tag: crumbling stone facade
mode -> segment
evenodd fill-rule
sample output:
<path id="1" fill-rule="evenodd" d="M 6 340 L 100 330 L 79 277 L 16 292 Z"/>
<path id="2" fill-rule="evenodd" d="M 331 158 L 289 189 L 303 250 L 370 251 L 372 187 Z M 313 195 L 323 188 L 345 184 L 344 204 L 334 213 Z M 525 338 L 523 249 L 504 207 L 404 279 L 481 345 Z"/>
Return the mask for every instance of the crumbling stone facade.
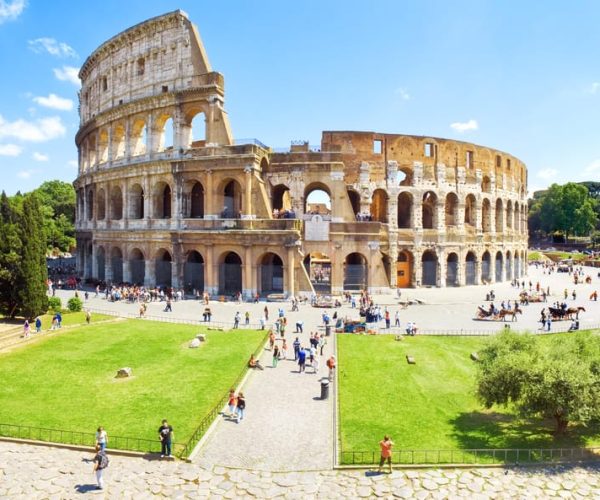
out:
<path id="1" fill-rule="evenodd" d="M 255 140 L 234 143 L 224 107 L 224 76 L 212 71 L 198 32 L 183 12 L 177 11 L 138 24 L 102 44 L 81 66 L 80 127 L 75 140 L 79 151 L 79 175 L 76 180 L 78 261 L 80 274 L 87 279 L 181 287 L 217 295 L 317 292 L 330 293 L 366 288 L 377 292 L 397 287 L 456 286 L 502 281 L 521 276 L 525 271 L 527 235 L 527 172 L 524 164 L 510 154 L 463 142 L 434 138 L 366 132 L 324 132 L 320 148 L 312 148 L 306 143 L 293 143 L 289 151 L 277 152 Z"/>

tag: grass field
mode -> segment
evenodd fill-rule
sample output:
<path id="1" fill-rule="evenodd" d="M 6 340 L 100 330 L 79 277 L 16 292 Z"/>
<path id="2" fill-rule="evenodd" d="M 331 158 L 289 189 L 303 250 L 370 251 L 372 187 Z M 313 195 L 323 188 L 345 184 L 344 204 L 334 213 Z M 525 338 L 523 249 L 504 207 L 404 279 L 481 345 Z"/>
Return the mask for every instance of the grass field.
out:
<path id="1" fill-rule="evenodd" d="M 409 337 L 398 343 L 391 335 L 374 336 L 338 335 L 340 431 L 343 450 L 360 451 L 378 449 L 378 443 L 386 433 L 391 435 L 397 449 L 433 449 L 567 447 L 600 444 L 600 426 L 585 428 L 573 427 L 566 437 L 556 440 L 552 434 L 553 422 L 521 421 L 505 408 L 484 409 L 474 396 L 476 365 L 469 358 L 470 353 L 479 350 L 486 339 L 474 337 Z M 417 365 L 407 365 L 406 354 L 415 356 Z M 543 338 L 547 342 L 558 341 L 558 335 Z"/>
<path id="2" fill-rule="evenodd" d="M 90 432 L 94 432 L 98 425 L 103 425 L 111 435 L 156 439 L 156 431 L 162 418 L 167 418 L 175 428 L 175 442 L 185 442 L 203 417 L 227 390 L 244 367 L 250 353 L 256 349 L 265 332 L 239 330 L 234 332 L 208 332 L 206 344 L 197 349 L 189 349 L 188 344 L 201 327 L 134 320 L 124 320 L 63 330 L 59 335 L 47 337 L 34 344 L 0 356 L 0 422 Z M 133 377 L 129 379 L 114 379 L 118 368 L 132 367 Z"/>

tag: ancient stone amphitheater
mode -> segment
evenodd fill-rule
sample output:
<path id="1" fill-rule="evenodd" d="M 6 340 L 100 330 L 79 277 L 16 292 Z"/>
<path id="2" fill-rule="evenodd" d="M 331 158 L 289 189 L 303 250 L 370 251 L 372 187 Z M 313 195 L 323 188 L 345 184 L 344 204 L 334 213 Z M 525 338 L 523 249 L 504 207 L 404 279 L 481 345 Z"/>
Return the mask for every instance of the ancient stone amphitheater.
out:
<path id="1" fill-rule="evenodd" d="M 246 296 L 308 292 L 334 293 L 363 289 L 378 292 L 396 287 L 451 287 L 509 280 L 524 274 L 527 248 L 527 167 L 511 154 L 464 142 L 436 138 L 367 132 L 323 131 L 320 148 L 298 141 L 285 151 L 275 150 L 255 140 L 234 141 L 224 107 L 224 77 L 212 70 L 197 30 L 183 11 L 175 11 L 138 24 L 105 42 L 87 58 L 81 69 L 80 128 L 75 139 L 79 153 L 79 174 L 76 180 L 78 265 L 84 279 L 175 287 L 226 296 L 241 292 Z"/>

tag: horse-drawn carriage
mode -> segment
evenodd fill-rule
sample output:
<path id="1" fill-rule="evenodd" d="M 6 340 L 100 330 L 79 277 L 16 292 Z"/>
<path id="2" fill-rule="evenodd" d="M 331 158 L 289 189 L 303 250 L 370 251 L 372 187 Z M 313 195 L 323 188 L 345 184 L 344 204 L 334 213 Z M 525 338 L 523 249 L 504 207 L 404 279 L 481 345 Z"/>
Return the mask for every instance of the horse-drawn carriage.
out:
<path id="1" fill-rule="evenodd" d="M 358 333 L 366 331 L 366 322 L 359 320 L 355 320 L 343 319 L 339 318 L 336 323 L 336 332 L 341 333 Z"/>
<path id="2" fill-rule="evenodd" d="M 568 320 L 579 319 L 579 312 L 585 312 L 585 308 L 581 306 L 578 307 L 563 308 L 561 307 L 548 307 L 549 313 L 553 321 Z"/>
<path id="3" fill-rule="evenodd" d="M 514 309 L 501 309 L 499 310 L 491 307 L 487 309 L 481 306 L 478 306 L 477 314 L 475 319 L 478 320 L 497 321 L 501 321 L 505 322 L 508 318 L 512 321 L 517 321 L 517 314 L 522 314 L 522 310 L 516 306 Z"/>
<path id="4" fill-rule="evenodd" d="M 522 291 L 519 295 L 519 302 L 522 304 L 536 303 L 545 302 L 543 293 L 538 292 L 534 292 Z"/>

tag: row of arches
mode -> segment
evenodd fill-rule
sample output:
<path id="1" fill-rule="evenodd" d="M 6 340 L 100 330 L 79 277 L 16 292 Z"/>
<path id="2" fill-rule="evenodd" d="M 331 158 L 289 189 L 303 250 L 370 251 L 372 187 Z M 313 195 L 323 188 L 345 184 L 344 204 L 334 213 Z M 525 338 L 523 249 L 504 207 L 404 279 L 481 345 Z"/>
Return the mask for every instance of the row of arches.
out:
<path id="1" fill-rule="evenodd" d="M 158 153 L 174 149 L 185 148 L 203 147 L 206 142 L 206 120 L 204 111 L 196 106 L 188 110 L 178 124 L 174 119 L 174 114 L 163 112 L 153 115 L 139 115 L 122 121 L 118 121 L 100 129 L 87 136 L 80 146 L 80 166 L 85 170 L 102 163 L 127 157 L 134 157 L 154 152 Z"/>

